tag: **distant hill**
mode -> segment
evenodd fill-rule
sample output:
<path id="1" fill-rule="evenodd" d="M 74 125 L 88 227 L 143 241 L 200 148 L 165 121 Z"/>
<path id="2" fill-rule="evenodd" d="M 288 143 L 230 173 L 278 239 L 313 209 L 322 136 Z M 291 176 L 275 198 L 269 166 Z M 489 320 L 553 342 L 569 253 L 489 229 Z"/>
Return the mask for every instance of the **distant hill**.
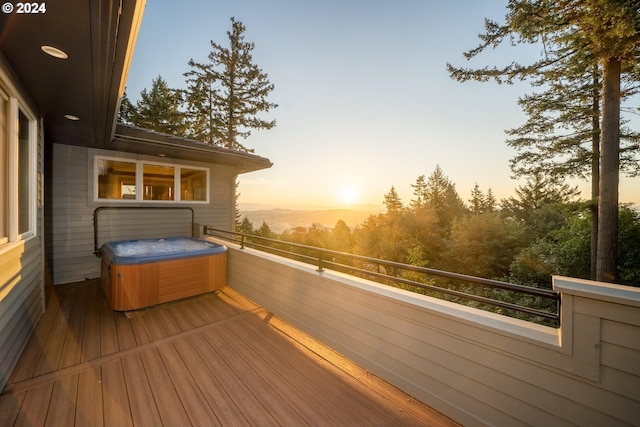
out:
<path id="1" fill-rule="evenodd" d="M 268 210 L 252 210 L 240 211 L 241 217 L 247 217 L 256 229 L 262 225 L 263 221 L 267 223 L 272 231 L 280 233 L 286 230 L 301 226 L 308 227 L 316 223 L 328 228 L 333 228 L 339 220 L 343 220 L 351 228 L 361 224 L 368 217 L 379 213 L 382 211 L 368 210 L 334 209 L 324 210 L 304 210 L 282 209 L 272 209 Z"/>

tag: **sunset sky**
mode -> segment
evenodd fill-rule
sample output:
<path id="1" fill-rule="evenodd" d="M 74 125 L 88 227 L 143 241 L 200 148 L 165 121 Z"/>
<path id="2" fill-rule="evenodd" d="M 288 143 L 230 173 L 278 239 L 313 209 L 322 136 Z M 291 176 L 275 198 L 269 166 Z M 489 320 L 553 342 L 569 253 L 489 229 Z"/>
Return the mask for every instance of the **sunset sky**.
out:
<path id="1" fill-rule="evenodd" d="M 526 84 L 509 86 L 492 83 L 459 83 L 448 77 L 446 62 L 459 66 L 505 65 L 515 59 L 526 64 L 535 61 L 541 53 L 540 47 L 506 47 L 486 52 L 469 64 L 461 53 L 476 47 L 486 17 L 503 23 L 507 1 L 447 0 L 236 0 L 228 2 L 200 0 L 174 2 L 148 0 L 128 79 L 127 94 L 134 102 L 143 88 L 150 88 L 152 80 L 160 74 L 172 88 L 185 88 L 183 73 L 187 71 L 189 58 L 203 63 L 211 50 L 210 39 L 225 46 L 232 15 L 246 26 L 245 40 L 255 43 L 253 58 L 276 86 L 269 99 L 280 106 L 267 116 L 278 121 L 274 130 L 254 132 L 243 144 L 274 163 L 271 169 L 240 175 L 240 209 L 271 207 L 301 209 L 352 207 L 363 204 L 381 207 L 384 196 L 393 185 L 406 205 L 412 199 L 412 185 L 420 175 L 429 176 L 439 164 L 466 202 L 476 182 L 484 192 L 490 187 L 498 199 L 514 195 L 514 189 L 524 182 L 511 180 L 508 162 L 515 153 L 505 145 L 505 130 L 519 126 L 526 119 L 517 104 L 518 97 L 533 90 Z M 640 178 L 621 180 L 620 201 L 640 204 Z M 589 197 L 589 182 L 578 182 L 584 198 Z M 640 128 L 640 116 L 631 117 L 634 129 Z M 632 105 L 637 110 L 640 103 L 637 98 Z"/>

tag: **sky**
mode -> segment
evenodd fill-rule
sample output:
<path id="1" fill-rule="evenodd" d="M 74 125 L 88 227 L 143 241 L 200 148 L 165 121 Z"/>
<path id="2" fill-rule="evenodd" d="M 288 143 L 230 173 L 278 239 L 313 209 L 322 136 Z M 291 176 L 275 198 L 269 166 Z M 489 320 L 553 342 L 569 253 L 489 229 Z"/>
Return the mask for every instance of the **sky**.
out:
<path id="1" fill-rule="evenodd" d="M 515 195 L 514 189 L 525 182 L 511 179 L 509 161 L 516 153 L 506 145 L 506 130 L 522 125 L 526 118 L 517 104 L 518 98 L 533 90 L 528 84 L 500 85 L 495 83 L 457 82 L 449 77 L 445 64 L 468 67 L 504 65 L 516 60 L 527 64 L 540 58 L 541 48 L 535 46 L 501 47 L 487 52 L 468 62 L 462 54 L 478 45 L 485 17 L 503 23 L 507 0 L 236 0 L 232 1 L 192 0 L 176 1 L 148 0 L 127 81 L 127 95 L 134 102 L 159 74 L 173 88 L 185 88 L 184 76 L 190 59 L 204 63 L 211 49 L 210 40 L 228 46 L 227 31 L 231 30 L 231 16 L 246 26 L 245 41 L 254 42 L 253 59 L 275 86 L 268 100 L 279 105 L 264 118 L 277 120 L 272 130 L 255 130 L 242 144 L 274 163 L 270 169 L 239 175 L 240 209 L 277 208 L 299 209 L 383 207 L 384 196 L 393 186 L 406 205 L 413 197 L 412 185 L 420 175 L 429 176 L 439 165 L 465 202 L 476 184 L 484 193 L 490 188 L 498 200 Z M 620 202 L 640 204 L 640 178 L 621 178 Z M 583 191 L 582 198 L 589 198 L 589 182 L 571 181 Z M 631 116 L 637 130 L 640 126 L 640 116 Z"/>

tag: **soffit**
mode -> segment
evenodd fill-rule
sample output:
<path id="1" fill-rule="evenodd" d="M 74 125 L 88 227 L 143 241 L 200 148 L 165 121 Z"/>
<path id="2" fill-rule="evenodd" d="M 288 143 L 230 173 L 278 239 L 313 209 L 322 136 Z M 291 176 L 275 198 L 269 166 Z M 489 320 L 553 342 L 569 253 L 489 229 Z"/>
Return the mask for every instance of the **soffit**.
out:
<path id="1" fill-rule="evenodd" d="M 112 1 L 106 0 L 57 0 L 46 4 L 46 13 L 36 14 L 0 13 L 0 51 L 12 69 L 43 118 L 46 138 L 51 142 L 92 147 L 104 147 L 111 142 L 120 98 L 145 0 Z M 68 59 L 56 59 L 42 52 L 41 45 L 51 45 L 68 53 Z M 79 117 L 79 121 L 72 121 L 65 118 L 68 113 Z"/>

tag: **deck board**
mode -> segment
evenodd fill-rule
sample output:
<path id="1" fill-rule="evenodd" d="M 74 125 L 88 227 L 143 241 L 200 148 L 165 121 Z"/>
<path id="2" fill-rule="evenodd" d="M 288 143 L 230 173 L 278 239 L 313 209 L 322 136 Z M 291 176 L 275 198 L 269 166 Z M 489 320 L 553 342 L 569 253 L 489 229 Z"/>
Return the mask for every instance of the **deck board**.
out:
<path id="1" fill-rule="evenodd" d="M 29 427 L 43 425 L 45 421 L 48 411 L 53 388 L 53 382 L 43 384 L 27 391 L 25 396 L 19 413 L 14 427 Z"/>
<path id="2" fill-rule="evenodd" d="M 13 426 L 17 418 L 20 413 L 23 402 L 26 395 L 26 390 L 21 392 L 4 394 L 0 395 L 0 426 Z"/>
<path id="3" fill-rule="evenodd" d="M 58 368 L 64 368 L 78 364 L 82 357 L 82 343 L 84 338 L 85 316 L 87 308 L 87 303 L 89 288 L 87 285 L 83 284 L 77 291 L 69 317 L 66 319 L 67 323 L 62 345 L 61 355 Z"/>
<path id="4" fill-rule="evenodd" d="M 98 331 L 101 329 L 100 324 L 100 319 L 101 315 L 100 310 L 100 304 L 102 299 L 97 292 L 90 292 L 87 296 L 85 316 L 85 328 L 89 331 Z M 81 362 L 95 359 L 101 356 L 101 338 L 100 334 L 84 334 L 81 350 Z"/>
<path id="5" fill-rule="evenodd" d="M 65 295 L 61 290 L 60 294 L 50 299 L 47 309 L 38 323 L 8 382 L 18 382 L 32 377 L 42 355 L 42 346 L 47 340 L 52 328 L 57 315 L 60 309 L 60 300 Z"/>
<path id="6" fill-rule="evenodd" d="M 163 362 L 158 352 L 154 350 L 142 352 L 141 357 L 159 413 L 164 425 L 171 426 L 181 426 L 190 424 L 189 418 L 183 406 L 174 404 L 181 400 L 168 376 L 156 374 L 165 371 Z"/>
<path id="7" fill-rule="evenodd" d="M 239 408 L 227 393 L 222 384 L 207 365 L 206 361 L 208 356 L 199 352 L 193 344 L 190 339 L 184 339 L 174 343 L 175 349 L 185 364 L 190 366 L 190 372 L 192 376 L 199 379 L 200 389 L 204 400 L 212 410 L 215 415 L 215 421 L 224 426 L 245 426 L 249 423 Z"/>
<path id="8" fill-rule="evenodd" d="M 129 399 L 125 383 L 122 361 L 117 359 L 115 362 L 107 363 L 102 366 L 103 401 L 104 417 L 104 426 L 110 426 L 133 427 L 133 422 L 129 405 Z"/>
<path id="9" fill-rule="evenodd" d="M 174 386 L 180 398 L 180 402 L 184 407 L 194 425 L 218 425 L 217 418 L 206 402 L 198 384 L 198 380 L 193 375 L 189 368 L 190 362 L 183 362 L 181 358 L 173 344 L 162 344 L 158 349 L 166 366 L 168 375 Z"/>
<path id="10" fill-rule="evenodd" d="M 220 357 L 232 372 L 242 372 L 242 377 L 237 379 L 245 385 L 246 389 L 256 397 L 264 408 L 275 420 L 284 425 L 305 425 L 306 423 L 297 412 L 291 401 L 285 399 L 279 394 L 280 382 L 270 382 L 265 376 L 265 371 L 258 369 L 250 362 L 245 359 L 250 348 L 242 343 L 232 339 L 227 339 L 222 331 L 226 328 L 216 328 L 205 332 L 204 336 L 213 351 L 217 352 Z"/>
<path id="11" fill-rule="evenodd" d="M 70 316 L 77 289 L 65 289 L 65 291 L 60 297 L 62 298 L 59 303 L 59 308 L 56 312 L 52 322 L 52 326 L 44 342 L 44 347 L 41 351 L 41 355 L 38 360 L 38 363 L 34 371 L 34 376 L 43 374 L 54 371 L 57 367 L 62 353 L 62 349 L 67 331 L 68 327 L 68 319 Z M 38 348 L 41 343 L 30 343 Z"/>
<path id="12" fill-rule="evenodd" d="M 116 334 L 118 339 L 118 343 L 119 351 L 123 351 L 132 348 L 136 348 L 136 340 L 132 325 L 129 319 L 128 319 L 121 313 L 115 313 L 115 318 Z"/>
<path id="13" fill-rule="evenodd" d="M 75 421 L 78 380 L 78 375 L 71 375 L 55 381 L 53 388 L 47 419 L 46 427 L 74 425 Z"/>
<path id="14" fill-rule="evenodd" d="M 96 291 L 96 295 L 95 297 L 98 302 L 99 317 L 100 321 L 99 325 L 100 329 L 100 342 L 101 356 L 104 356 L 118 352 L 120 348 L 118 338 L 116 323 L 116 313 L 110 309 L 106 301 L 99 292 Z"/>
<path id="15" fill-rule="evenodd" d="M 141 360 L 140 355 L 136 354 L 122 359 L 123 369 L 126 385 L 127 393 L 129 397 L 131 413 L 134 426 L 155 426 L 162 425 L 160 416 L 151 391 Z"/>
<path id="16" fill-rule="evenodd" d="M 102 389 L 101 368 L 96 367 L 82 370 L 78 376 L 78 390 L 76 403 L 75 420 L 75 425 L 80 426 L 100 426 L 104 425 Z"/>
<path id="17" fill-rule="evenodd" d="M 132 426 L 166 425 L 196 426 L 297 425 L 329 426 L 342 425 L 437 425 L 448 426 L 456 424 L 282 321 L 229 288 L 183 300 L 129 313 L 110 311 L 96 280 L 56 287 L 48 303 L 48 307 L 0 397 L 0 426 Z"/>

